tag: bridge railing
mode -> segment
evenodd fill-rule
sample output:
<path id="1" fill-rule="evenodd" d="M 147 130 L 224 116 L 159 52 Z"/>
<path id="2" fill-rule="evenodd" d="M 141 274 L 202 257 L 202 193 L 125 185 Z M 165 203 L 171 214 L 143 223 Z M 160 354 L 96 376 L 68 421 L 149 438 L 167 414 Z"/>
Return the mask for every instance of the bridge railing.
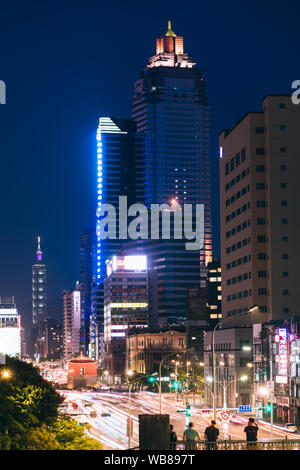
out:
<path id="1" fill-rule="evenodd" d="M 219 440 L 215 443 L 209 442 L 204 440 L 193 443 L 186 442 L 180 441 L 173 445 L 173 450 L 242 450 L 300 450 L 300 440 L 295 440 L 285 438 L 281 440 L 268 440 L 258 441 L 253 443 L 248 442 L 244 440 Z M 172 448 L 171 444 L 170 449 Z"/>
<path id="2" fill-rule="evenodd" d="M 209 442 L 205 440 L 201 440 L 196 442 L 177 441 L 177 443 L 171 443 L 170 448 L 164 450 L 176 450 L 180 451 L 184 450 L 191 451 L 198 450 L 196 451 L 209 450 L 229 450 L 227 451 L 239 450 L 300 450 L 300 440 L 283 438 L 285 439 L 279 440 L 266 440 L 250 443 L 244 440 L 219 440 L 215 443 Z M 139 447 L 135 447 L 128 450 L 139 450 Z"/>

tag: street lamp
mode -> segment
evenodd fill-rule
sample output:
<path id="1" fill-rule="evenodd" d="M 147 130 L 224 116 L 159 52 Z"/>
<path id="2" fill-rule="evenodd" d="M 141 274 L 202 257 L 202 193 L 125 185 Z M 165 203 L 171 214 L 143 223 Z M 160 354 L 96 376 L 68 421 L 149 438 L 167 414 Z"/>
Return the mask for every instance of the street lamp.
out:
<path id="1" fill-rule="evenodd" d="M 10 377 L 10 373 L 7 369 L 2 372 L 2 376 L 4 379 L 8 379 Z"/>
<path id="2" fill-rule="evenodd" d="M 159 367 L 159 414 L 161 414 L 161 406 L 162 402 L 161 398 L 162 392 L 162 376 L 161 378 L 162 370 L 161 372 L 163 362 L 168 358 L 175 354 L 178 355 L 178 350 L 177 352 L 173 352 L 164 357 L 160 362 Z M 192 348 L 192 346 L 190 346 L 187 348 L 182 350 L 182 352 L 186 352 L 188 350 Z"/>
<path id="3" fill-rule="evenodd" d="M 126 380 L 127 378 L 128 390 L 128 399 L 129 403 L 128 412 L 128 447 L 130 450 L 131 442 L 132 423 L 131 418 L 131 394 L 132 388 L 134 383 L 141 378 L 146 377 L 150 377 L 154 375 L 157 375 L 157 373 L 144 376 L 139 376 L 133 380 L 134 381 L 129 382 L 129 377 L 131 377 L 135 374 L 132 370 L 128 370 L 126 374 L 127 375 Z"/>
<path id="4" fill-rule="evenodd" d="M 273 435 L 273 402 L 274 396 L 273 398 L 274 393 L 273 386 L 273 366 L 272 345 L 272 338 L 270 334 L 269 339 L 269 358 L 270 378 L 270 400 L 271 404 L 270 417 L 270 436 L 272 439 Z M 260 351 L 256 351 L 254 355 L 258 355 L 262 357 L 265 362 L 266 358 Z M 248 351 L 252 349 L 250 346 L 245 346 L 242 348 L 244 351 Z"/>

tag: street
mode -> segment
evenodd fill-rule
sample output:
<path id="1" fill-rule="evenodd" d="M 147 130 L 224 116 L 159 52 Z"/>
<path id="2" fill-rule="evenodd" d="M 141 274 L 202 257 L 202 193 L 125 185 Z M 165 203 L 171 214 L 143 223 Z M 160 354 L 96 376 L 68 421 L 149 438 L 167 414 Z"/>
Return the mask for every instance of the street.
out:
<path id="1" fill-rule="evenodd" d="M 65 396 L 66 412 L 72 416 L 78 421 L 88 422 L 92 428 L 86 432 L 100 441 L 106 450 L 111 450 L 115 449 L 124 450 L 128 448 L 127 423 L 129 403 L 128 394 L 122 393 L 100 392 L 102 393 L 88 392 L 62 391 Z M 131 448 L 138 446 L 138 414 L 159 413 L 159 399 L 158 394 L 147 392 L 138 392 L 131 395 L 131 414 L 133 421 L 133 435 L 131 439 Z M 174 395 L 164 394 L 162 398 L 162 414 L 170 414 L 170 424 L 173 424 L 179 440 L 182 440 L 182 436 L 185 429 L 185 412 L 179 413 L 177 409 L 183 410 L 185 406 L 183 402 L 176 402 Z M 212 418 L 210 413 L 205 413 L 191 404 L 191 414 L 190 421 L 194 423 L 194 427 L 199 433 L 200 439 L 204 439 L 204 431 Z M 248 418 L 240 414 L 232 417 L 228 424 L 228 434 L 234 440 L 245 440 L 245 435 L 244 431 Z M 259 440 L 270 440 L 270 425 L 258 421 L 259 431 L 258 436 Z M 274 427 L 273 432 L 273 438 L 279 440 L 286 436 L 290 439 L 300 439 L 300 435 L 284 431 Z M 220 430 L 219 439 L 224 439 L 223 426 L 222 420 L 217 420 L 217 426 Z M 97 413 L 94 418 L 89 415 L 92 411 Z M 78 404 L 78 408 L 74 410 L 72 403 Z"/>

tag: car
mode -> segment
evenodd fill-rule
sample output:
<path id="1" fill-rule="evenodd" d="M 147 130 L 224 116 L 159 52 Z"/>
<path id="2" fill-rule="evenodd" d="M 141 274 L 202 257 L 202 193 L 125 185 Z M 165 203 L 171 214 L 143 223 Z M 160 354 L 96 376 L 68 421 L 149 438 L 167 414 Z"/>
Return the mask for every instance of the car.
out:
<path id="1" fill-rule="evenodd" d="M 297 431 L 298 430 L 296 425 L 292 423 L 288 423 L 284 426 L 287 428 L 288 428 L 289 432 L 293 432 L 296 433 Z"/>
<path id="2" fill-rule="evenodd" d="M 101 412 L 101 417 L 109 417 L 112 415 L 108 412 L 103 412 L 102 414 Z"/>

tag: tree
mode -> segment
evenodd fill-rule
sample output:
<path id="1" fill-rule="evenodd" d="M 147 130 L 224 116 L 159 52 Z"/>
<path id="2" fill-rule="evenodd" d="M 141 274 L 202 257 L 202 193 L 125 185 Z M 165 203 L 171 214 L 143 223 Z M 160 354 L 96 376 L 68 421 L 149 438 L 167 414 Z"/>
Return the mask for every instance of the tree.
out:
<path id="1" fill-rule="evenodd" d="M 85 435 L 83 427 L 78 425 L 79 424 L 68 416 L 61 416 L 57 421 L 51 428 L 55 434 L 59 445 L 59 450 L 101 450 L 103 449 L 102 445 L 95 440 Z"/>
<path id="2" fill-rule="evenodd" d="M 84 428 L 78 425 L 77 422 L 66 416 L 59 416 L 58 407 L 63 401 L 63 397 L 56 392 L 52 384 L 44 380 L 40 375 L 38 369 L 27 363 L 7 357 L 6 366 L 10 373 L 9 378 L 0 381 L 0 450 L 102 450 L 102 445 L 95 440 L 85 435 Z"/>

